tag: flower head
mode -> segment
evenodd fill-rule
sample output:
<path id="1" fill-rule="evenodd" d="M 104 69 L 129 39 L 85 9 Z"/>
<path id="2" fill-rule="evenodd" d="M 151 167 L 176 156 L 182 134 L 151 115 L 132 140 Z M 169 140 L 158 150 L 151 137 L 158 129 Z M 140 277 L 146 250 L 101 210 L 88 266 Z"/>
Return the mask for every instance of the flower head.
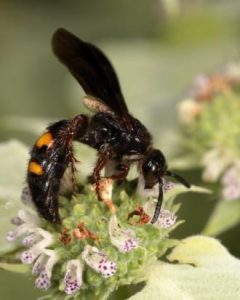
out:
<path id="1" fill-rule="evenodd" d="M 135 207 L 141 206 L 146 199 L 138 197 L 133 199 L 122 189 L 116 188 L 112 196 L 112 180 L 101 180 L 101 193 L 107 206 L 98 200 L 95 191 L 91 191 L 89 187 L 70 201 L 65 196 L 59 197 L 59 213 L 61 217 L 62 224 L 52 224 L 25 210 L 21 210 L 12 222 L 15 227 L 9 234 L 8 240 L 19 238 L 21 242 L 18 252 L 21 262 L 28 265 L 32 264 L 32 274 L 35 278 L 35 285 L 38 289 L 47 290 L 50 294 L 57 292 L 61 298 L 63 293 L 69 297 L 85 297 L 90 299 L 94 295 L 98 299 L 106 298 L 111 292 L 119 286 L 119 282 L 124 285 L 132 283 L 142 266 L 150 260 L 158 259 L 169 246 L 164 247 L 173 219 L 168 215 L 161 214 L 161 228 L 151 224 L 145 225 L 152 218 L 144 218 L 144 222 L 131 224 L 128 215 Z M 163 179 L 163 191 L 167 194 L 175 185 Z M 113 210 L 109 211 L 111 207 L 112 197 L 117 214 L 112 215 Z M 160 238 L 159 231 L 164 228 Z M 169 193 L 173 199 L 175 193 Z M 23 251 L 22 246 L 27 248 Z"/>

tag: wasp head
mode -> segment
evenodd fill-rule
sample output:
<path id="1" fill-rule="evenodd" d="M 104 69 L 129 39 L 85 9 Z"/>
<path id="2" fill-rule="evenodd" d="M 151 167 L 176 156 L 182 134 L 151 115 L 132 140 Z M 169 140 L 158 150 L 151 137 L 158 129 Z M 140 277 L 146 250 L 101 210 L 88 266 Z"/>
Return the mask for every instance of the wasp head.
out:
<path id="1" fill-rule="evenodd" d="M 143 176 L 145 180 L 145 189 L 149 189 L 153 188 L 153 186 L 159 182 L 160 178 L 161 178 L 166 174 L 167 170 L 167 164 L 165 158 L 163 154 L 160 150 L 156 150 L 154 149 L 150 151 L 149 151 L 145 158 L 144 159 L 142 165 L 142 170 Z"/>

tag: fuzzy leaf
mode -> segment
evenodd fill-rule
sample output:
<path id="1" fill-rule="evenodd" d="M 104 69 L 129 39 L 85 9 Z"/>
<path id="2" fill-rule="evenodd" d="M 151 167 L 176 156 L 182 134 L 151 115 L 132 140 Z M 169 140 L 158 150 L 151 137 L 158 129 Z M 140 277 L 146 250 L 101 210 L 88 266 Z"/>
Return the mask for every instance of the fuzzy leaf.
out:
<path id="1" fill-rule="evenodd" d="M 206 193 L 208 194 L 212 192 L 208 189 L 193 185 L 192 185 L 190 189 L 188 188 L 187 188 L 181 184 L 176 184 L 174 188 L 170 190 L 166 193 L 164 195 L 164 208 L 167 209 L 172 205 L 174 199 L 180 194 L 189 192 L 202 193 Z"/>
<path id="2" fill-rule="evenodd" d="M 10 141 L 5 143 L 0 143 L 0 254 L 14 248 L 14 244 L 5 242 L 5 237 L 6 233 L 12 226 L 10 220 L 17 212 L 23 205 L 20 200 L 21 191 L 23 187 L 24 183 L 24 178 L 26 171 L 26 166 L 28 155 L 28 148 L 23 144 L 15 140 Z"/>
<path id="3" fill-rule="evenodd" d="M 168 300 L 193 300 L 216 299 L 220 300 L 231 299 L 240 299 L 240 261 L 234 257 L 215 239 L 203 236 L 194 236 L 183 240 L 172 252 L 168 257 L 169 261 L 178 261 L 178 264 L 173 264 L 162 262 L 152 265 L 144 270 L 146 281 L 146 285 L 143 290 L 128 299 L 135 300 L 147 300 L 145 299 L 157 300 L 161 299 Z"/>
<path id="4" fill-rule="evenodd" d="M 21 264 L 16 264 L 4 263 L 0 263 L 0 269 L 3 270 L 16 273 L 25 273 L 29 271 L 29 267 L 27 265 Z"/>
<path id="5" fill-rule="evenodd" d="M 214 236 L 218 235 L 227 230 L 235 226 L 240 223 L 240 200 L 232 201 L 220 200 L 214 209 L 214 210 L 207 223 L 203 231 L 203 234 Z"/>

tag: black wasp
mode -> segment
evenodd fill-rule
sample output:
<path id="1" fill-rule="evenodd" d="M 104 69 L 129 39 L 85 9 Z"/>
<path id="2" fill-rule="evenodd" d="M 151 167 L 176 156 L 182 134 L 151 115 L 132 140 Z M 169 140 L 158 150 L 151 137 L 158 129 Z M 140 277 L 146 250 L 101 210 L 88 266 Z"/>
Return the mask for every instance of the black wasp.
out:
<path id="1" fill-rule="evenodd" d="M 165 158 L 161 151 L 153 148 L 152 143 L 152 137 L 144 125 L 130 114 L 121 91 L 117 76 L 111 64 L 107 58 L 96 46 L 83 41 L 64 29 L 58 29 L 54 34 L 52 40 L 53 51 L 58 58 L 69 70 L 83 88 L 87 95 L 84 103 L 96 113 L 91 117 L 81 114 L 69 120 L 61 120 L 49 126 L 36 142 L 32 149 L 28 169 L 27 180 L 32 198 L 40 215 L 52 223 L 59 223 L 58 204 L 58 195 L 61 179 L 66 169 L 70 165 L 73 176 L 75 169 L 75 160 L 72 147 L 73 140 L 89 145 L 98 151 L 98 158 L 91 177 L 91 182 L 97 185 L 101 178 L 100 174 L 103 169 L 111 166 L 112 173 L 109 177 L 113 179 L 125 179 L 133 162 L 137 162 L 139 171 L 144 179 L 144 189 L 151 189 L 158 183 L 159 191 L 157 203 L 151 223 L 155 223 L 159 216 L 163 197 L 162 180 L 165 175 L 173 177 L 187 187 L 191 187 L 182 177 L 168 170 Z"/>

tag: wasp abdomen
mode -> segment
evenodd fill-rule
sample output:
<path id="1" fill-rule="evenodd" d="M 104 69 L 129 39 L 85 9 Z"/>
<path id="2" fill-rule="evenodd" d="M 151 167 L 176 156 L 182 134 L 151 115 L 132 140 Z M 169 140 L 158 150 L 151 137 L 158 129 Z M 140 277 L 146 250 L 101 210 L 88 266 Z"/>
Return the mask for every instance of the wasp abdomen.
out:
<path id="1" fill-rule="evenodd" d="M 57 198 L 61 179 L 68 165 L 66 158 L 66 148 L 64 144 L 59 144 L 59 136 L 68 123 L 69 122 L 64 120 L 56 123 L 48 127 L 48 130 L 40 136 L 34 145 L 31 152 L 31 157 L 28 164 L 27 180 L 33 201 L 39 213 L 46 219 L 53 223 L 59 223 L 58 206 Z"/>

